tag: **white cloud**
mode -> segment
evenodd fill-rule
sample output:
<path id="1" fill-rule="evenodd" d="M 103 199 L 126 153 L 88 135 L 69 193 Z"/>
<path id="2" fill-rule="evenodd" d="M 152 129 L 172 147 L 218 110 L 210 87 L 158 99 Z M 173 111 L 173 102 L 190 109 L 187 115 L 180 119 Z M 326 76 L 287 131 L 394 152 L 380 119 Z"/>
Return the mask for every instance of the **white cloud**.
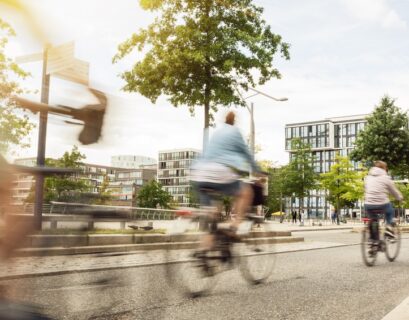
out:
<path id="1" fill-rule="evenodd" d="M 396 11 L 392 9 L 389 5 L 387 0 L 343 0 L 350 14 L 356 18 L 365 22 L 376 23 L 380 24 L 382 27 L 386 28 L 397 29 L 406 28 L 407 24 L 404 20 L 400 18 Z"/>
<path id="2" fill-rule="evenodd" d="M 408 15 L 403 2 L 391 6 L 387 0 L 339 0 L 336 4 L 323 0 L 294 0 L 290 2 L 277 0 L 255 0 L 259 5 L 266 7 L 265 18 L 272 25 L 272 29 L 292 44 L 290 62 L 277 58 L 277 67 L 283 75 L 283 80 L 273 80 L 258 89 L 277 97 L 287 96 L 290 101 L 278 103 L 259 95 L 249 100 L 255 102 L 256 141 L 263 149 L 257 157 L 285 163 L 289 159 L 284 150 L 284 124 L 369 112 L 385 93 L 398 98 L 397 105 L 406 108 L 409 104 L 409 61 L 407 55 L 409 48 L 409 33 L 404 20 Z M 175 109 L 162 97 L 155 106 L 139 95 L 119 92 L 123 82 L 116 75 L 121 71 L 129 68 L 136 59 L 131 57 L 114 66 L 110 63 L 118 42 L 127 39 L 130 34 L 151 21 L 151 17 L 140 11 L 135 0 L 107 1 L 102 6 L 100 0 L 81 1 L 39 0 L 35 4 L 44 15 L 51 16 L 60 26 L 54 30 L 58 37 L 56 44 L 71 40 L 76 40 L 76 56 L 91 63 L 90 76 L 92 85 L 102 90 L 112 93 L 110 108 L 106 115 L 106 121 L 101 141 L 97 144 L 80 148 L 87 156 L 87 161 L 108 164 L 111 154 L 132 153 L 156 157 L 158 150 L 182 147 L 200 147 L 202 142 L 203 108 L 197 108 L 196 117 L 191 117 L 186 107 Z M 59 156 L 77 142 L 76 137 L 80 128 L 49 120 L 47 156 Z M 89 100 L 73 88 L 62 87 L 52 78 L 51 89 L 51 102 L 79 106 Z M 25 65 L 34 77 L 29 82 L 29 88 L 38 89 L 40 82 L 41 63 Z M 13 46 L 11 52 L 17 54 L 34 52 L 39 50 L 26 42 L 17 29 L 20 43 Z M 249 112 L 241 107 L 238 112 L 238 125 L 246 137 L 249 131 Z M 399 32 L 380 32 L 375 28 L 366 28 L 368 23 L 387 29 L 400 28 Z M 32 140 L 33 147 L 20 156 L 35 155 L 37 138 L 35 133 Z M 222 107 L 216 118 L 220 123 L 225 111 Z M 348 7 L 349 17 L 344 12 Z"/>

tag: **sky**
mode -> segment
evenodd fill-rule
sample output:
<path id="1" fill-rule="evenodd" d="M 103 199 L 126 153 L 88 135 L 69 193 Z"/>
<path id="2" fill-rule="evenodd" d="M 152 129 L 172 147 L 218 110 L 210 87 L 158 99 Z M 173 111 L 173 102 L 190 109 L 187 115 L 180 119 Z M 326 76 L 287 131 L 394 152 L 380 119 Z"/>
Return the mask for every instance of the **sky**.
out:
<path id="1" fill-rule="evenodd" d="M 254 3 L 264 8 L 263 16 L 274 32 L 281 35 L 285 41 L 291 44 L 289 62 L 276 56 L 275 64 L 282 74 L 282 79 L 274 79 L 256 89 L 278 98 L 287 97 L 289 101 L 277 102 L 260 95 L 246 100 L 254 103 L 256 143 L 262 149 L 257 155 L 258 160 L 269 160 L 281 164 L 288 162 L 288 156 L 284 150 L 284 128 L 286 123 L 320 120 L 331 117 L 370 113 L 383 95 L 387 94 L 396 99 L 396 104 L 406 111 L 409 106 L 409 0 L 254 0 Z M 90 85 L 108 93 L 109 105 L 105 120 L 102 139 L 97 144 L 82 146 L 76 140 L 80 127 L 67 124 L 60 118 L 50 115 L 48 128 L 46 153 L 48 157 L 59 157 L 76 143 L 87 158 L 86 162 L 110 165 L 110 155 L 126 154 L 143 155 L 157 158 L 159 150 L 178 148 L 201 148 L 203 129 L 203 109 L 198 107 L 195 116 L 191 116 L 186 107 L 174 108 L 163 96 L 154 104 L 144 97 L 136 93 L 126 93 L 121 90 L 124 84 L 118 75 L 131 67 L 138 55 L 133 54 L 113 66 L 112 59 L 119 44 L 153 20 L 153 15 L 142 10 L 137 0 L 43 0 L 22 1 L 31 9 L 47 39 L 54 45 L 75 41 L 75 56 L 90 63 Z M 1 6 L 0 16 L 12 25 L 18 35 L 9 42 L 8 54 L 13 57 L 42 51 L 42 44 L 33 34 L 24 17 Z M 92 99 L 83 87 L 52 77 L 50 103 L 80 106 Z M 31 72 L 32 76 L 23 85 L 33 91 L 41 89 L 41 62 L 22 64 L 23 69 Z M 250 114 L 245 108 L 238 108 L 238 124 L 244 136 L 248 136 L 250 127 Z M 19 151 L 13 157 L 36 156 L 37 130 L 33 130 L 31 138 L 31 148 Z M 221 108 L 216 117 L 216 129 L 227 109 Z M 30 98 L 39 100 L 39 95 L 32 94 Z"/>

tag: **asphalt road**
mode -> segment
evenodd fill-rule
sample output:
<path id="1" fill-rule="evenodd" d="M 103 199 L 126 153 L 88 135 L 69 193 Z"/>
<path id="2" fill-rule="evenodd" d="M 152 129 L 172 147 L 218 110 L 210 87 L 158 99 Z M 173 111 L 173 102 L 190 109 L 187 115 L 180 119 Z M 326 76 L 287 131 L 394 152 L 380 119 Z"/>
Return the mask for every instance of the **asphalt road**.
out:
<path id="1" fill-rule="evenodd" d="M 348 244 L 350 246 L 309 251 L 278 254 L 274 274 L 266 284 L 251 287 L 244 281 L 237 270 L 228 271 L 220 275 L 218 283 L 211 294 L 205 297 L 194 299 L 187 298 L 167 283 L 163 266 L 144 267 L 98 272 L 91 272 L 5 281 L 0 284 L 10 287 L 9 294 L 19 299 L 45 306 L 47 313 L 57 319 L 289 319 L 349 319 L 372 320 L 380 319 L 409 295 L 409 239 L 404 239 L 398 260 L 392 263 L 388 262 L 382 253 L 379 257 L 375 267 L 369 268 L 363 265 L 359 246 L 353 244 L 359 242 L 359 235 L 346 231 L 322 231 L 318 232 L 298 232 L 294 235 L 306 237 L 306 241 L 330 241 Z"/>

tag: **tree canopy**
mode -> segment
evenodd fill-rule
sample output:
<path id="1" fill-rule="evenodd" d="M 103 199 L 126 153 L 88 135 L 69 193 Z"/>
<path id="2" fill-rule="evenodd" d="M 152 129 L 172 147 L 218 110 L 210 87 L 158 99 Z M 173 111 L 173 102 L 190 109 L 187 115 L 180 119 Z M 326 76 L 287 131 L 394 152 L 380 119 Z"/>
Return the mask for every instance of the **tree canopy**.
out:
<path id="1" fill-rule="evenodd" d="M 11 96 L 21 94 L 25 92 L 20 86 L 17 81 L 11 79 L 24 79 L 30 75 L 21 69 L 12 59 L 6 56 L 5 52 L 6 46 L 10 37 L 15 36 L 15 32 L 11 26 L 0 18 L 0 152 L 4 154 L 8 152 L 11 146 L 27 147 L 28 143 L 24 138 L 28 136 L 34 124 L 30 123 L 28 116 L 21 111 L 17 111 L 15 103 L 11 100 Z"/>
<path id="2" fill-rule="evenodd" d="M 327 199 L 338 211 L 342 208 L 347 207 L 354 207 L 355 202 L 363 198 L 364 194 L 364 183 L 363 181 L 364 177 L 367 173 L 367 171 L 363 169 L 359 171 L 355 170 L 351 162 L 348 157 L 342 157 L 337 154 L 334 165 L 332 164 L 330 171 L 320 175 L 320 183 L 322 188 L 327 190 L 328 194 Z"/>
<path id="3" fill-rule="evenodd" d="M 392 171 L 394 175 L 401 175 L 407 177 L 409 176 L 409 135 L 408 124 L 409 122 L 408 115 L 395 105 L 395 100 L 385 95 L 381 100 L 379 104 L 367 119 L 367 124 L 363 130 L 359 133 L 355 144 L 355 148 L 351 154 L 351 159 L 370 165 L 376 160 L 381 160 L 387 162 L 388 166 Z"/>
<path id="4" fill-rule="evenodd" d="M 139 207 L 148 208 L 157 208 L 158 204 L 162 208 L 169 208 L 172 200 L 172 196 L 166 191 L 162 187 L 160 183 L 159 184 L 156 180 L 152 180 L 143 186 L 142 186 L 137 195 L 137 202 Z"/>
<path id="5" fill-rule="evenodd" d="M 87 201 L 85 193 L 91 187 L 81 177 L 75 174 L 67 174 L 65 175 L 53 176 L 45 178 L 44 189 L 44 199 L 47 203 L 51 201 L 82 202 Z M 70 152 L 65 152 L 61 158 L 55 159 L 46 159 L 46 165 L 52 167 L 78 169 L 80 169 L 82 165 L 82 161 L 86 157 L 79 151 L 77 146 L 74 146 Z M 34 198 L 34 188 L 30 194 L 26 202 L 33 202 Z"/>
<path id="6" fill-rule="evenodd" d="M 269 209 L 269 213 L 272 213 L 283 210 L 284 201 L 284 197 L 291 196 L 291 194 L 286 193 L 285 186 L 287 167 L 285 166 L 279 167 L 275 167 L 271 166 L 268 170 L 269 175 L 268 176 L 268 194 L 266 204 Z"/>
<path id="7" fill-rule="evenodd" d="M 289 59 L 289 43 L 283 42 L 280 35 L 273 33 L 270 27 L 262 18 L 263 8 L 255 5 L 252 0 L 140 0 L 141 7 L 146 10 L 157 12 L 158 16 L 147 28 L 141 29 L 120 45 L 113 61 L 115 62 L 130 54 L 135 49 L 144 53 L 143 57 L 136 62 L 131 69 L 121 74 L 126 83 L 124 90 L 139 93 L 155 102 L 160 95 L 166 95 L 173 106 L 187 105 L 193 115 L 196 106 L 204 106 L 206 129 L 211 122 L 212 116 L 211 111 L 216 111 L 218 106 L 245 105 L 237 89 L 248 90 L 248 87 L 263 84 L 272 78 L 280 78 L 281 74 L 273 64 L 273 60 L 276 54 L 281 53 L 282 58 Z"/>
<path id="8" fill-rule="evenodd" d="M 299 199 L 299 205 L 301 211 L 304 205 L 304 197 L 309 196 L 309 191 L 315 189 L 317 186 L 317 174 L 314 170 L 313 163 L 313 157 L 310 146 L 298 138 L 292 140 L 292 151 L 290 163 L 285 168 L 283 174 L 285 178 L 283 185 L 283 190 L 285 194 L 294 196 Z"/>

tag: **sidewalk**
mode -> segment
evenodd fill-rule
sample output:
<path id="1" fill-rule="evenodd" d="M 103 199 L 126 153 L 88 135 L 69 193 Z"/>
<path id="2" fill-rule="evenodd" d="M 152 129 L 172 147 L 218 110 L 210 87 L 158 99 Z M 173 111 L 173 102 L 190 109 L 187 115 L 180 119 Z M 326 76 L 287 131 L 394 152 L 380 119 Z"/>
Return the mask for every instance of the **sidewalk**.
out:
<path id="1" fill-rule="evenodd" d="M 349 222 L 345 224 L 343 222 L 339 225 L 333 224 L 327 221 L 322 221 L 322 226 L 317 225 L 318 222 L 311 220 L 309 221 L 305 221 L 304 226 L 300 226 L 299 222 L 296 224 L 292 224 L 291 222 L 287 222 L 279 223 L 279 221 L 271 221 L 274 230 L 279 231 L 301 232 L 306 231 L 318 231 L 339 230 L 351 230 L 357 227 L 362 227 L 364 224 L 360 222 Z"/>
<path id="2" fill-rule="evenodd" d="M 25 277 L 32 277 L 58 275 L 86 272 L 103 271 L 115 269 L 120 269 L 151 266 L 156 265 L 164 265 L 167 261 L 166 250 L 158 250 L 156 251 L 142 251 L 102 254 L 73 255 L 67 256 L 18 257 L 10 259 L 9 261 L 0 263 L 0 281 Z M 306 251 L 345 246 L 345 243 L 339 243 L 319 241 L 305 242 L 280 244 L 274 245 L 274 253 L 280 253 Z M 172 257 L 172 262 L 179 261 L 184 261 L 189 255 L 189 250 L 173 250 Z"/>

